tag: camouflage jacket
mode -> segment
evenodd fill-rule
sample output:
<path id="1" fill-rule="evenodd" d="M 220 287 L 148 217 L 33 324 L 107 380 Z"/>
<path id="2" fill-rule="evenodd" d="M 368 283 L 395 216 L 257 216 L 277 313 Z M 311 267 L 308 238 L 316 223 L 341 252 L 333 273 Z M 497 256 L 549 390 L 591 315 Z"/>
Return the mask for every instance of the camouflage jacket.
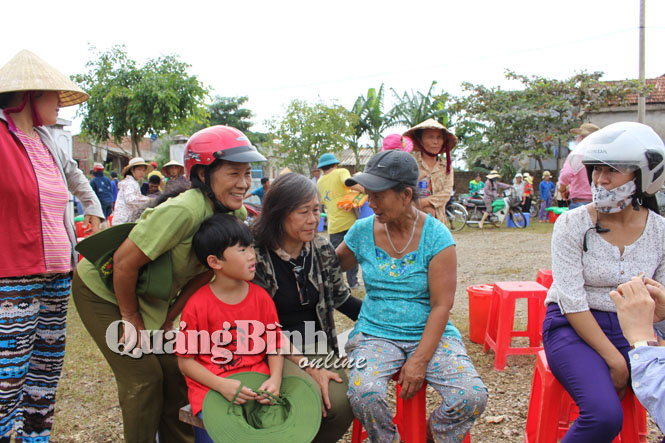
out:
<path id="1" fill-rule="evenodd" d="M 352 293 L 343 278 L 339 262 L 333 247 L 326 238 L 317 235 L 310 244 L 304 246 L 313 248 L 312 265 L 308 277 L 311 283 L 317 288 L 320 295 L 316 308 L 317 316 L 321 327 L 328 339 L 329 347 L 339 353 L 336 330 L 334 320 L 334 309 L 345 303 Z M 254 283 L 262 287 L 273 297 L 278 289 L 276 276 L 269 252 L 266 248 L 256 248 L 256 267 Z"/>

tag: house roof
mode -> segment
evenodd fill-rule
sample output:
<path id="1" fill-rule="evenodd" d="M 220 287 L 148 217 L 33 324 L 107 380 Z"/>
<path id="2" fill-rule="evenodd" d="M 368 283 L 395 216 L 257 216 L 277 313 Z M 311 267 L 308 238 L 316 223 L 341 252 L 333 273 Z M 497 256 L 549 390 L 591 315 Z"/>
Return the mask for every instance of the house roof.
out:
<path id="1" fill-rule="evenodd" d="M 663 75 L 658 77 L 650 79 L 646 79 L 646 84 L 654 87 L 653 91 L 646 97 L 646 104 L 653 104 L 657 103 L 660 104 L 665 103 L 665 75 Z M 629 94 L 626 98 L 628 105 L 637 105 L 638 99 L 637 94 Z M 606 83 L 615 83 L 610 81 Z"/>
<path id="2" fill-rule="evenodd" d="M 342 153 L 340 157 L 340 165 L 345 166 L 355 166 L 356 162 L 354 153 L 352 149 L 345 149 Z M 370 148 L 359 148 L 359 155 L 360 165 L 365 165 L 374 154 L 374 150 Z"/>

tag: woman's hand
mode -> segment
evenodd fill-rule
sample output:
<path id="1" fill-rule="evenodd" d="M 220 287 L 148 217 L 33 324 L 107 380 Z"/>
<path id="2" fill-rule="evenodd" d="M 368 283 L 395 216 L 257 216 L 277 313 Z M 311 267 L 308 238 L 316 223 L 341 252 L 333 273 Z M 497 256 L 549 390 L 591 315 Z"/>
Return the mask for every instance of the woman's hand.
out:
<path id="1" fill-rule="evenodd" d="M 617 357 L 613 358 L 607 362 L 614 387 L 619 395 L 620 399 L 623 399 L 626 389 L 628 381 L 629 373 L 626 361 L 622 355 L 617 352 Z"/>
<path id="2" fill-rule="evenodd" d="M 281 378 L 275 377 L 270 377 L 260 386 L 259 390 L 267 391 L 274 395 L 275 397 L 279 396 L 281 384 Z M 273 404 L 273 400 L 271 397 L 264 395 L 260 395 L 257 397 L 257 401 L 262 404 L 266 404 L 269 405 Z"/>
<path id="3" fill-rule="evenodd" d="M 173 320 L 171 320 L 167 318 L 161 326 L 160 329 L 161 330 L 165 332 L 169 331 L 174 329 Z"/>
<path id="4" fill-rule="evenodd" d="M 257 399 L 257 395 L 251 389 L 246 386 L 242 386 L 240 393 L 236 396 L 236 392 L 240 389 L 241 383 L 239 380 L 224 378 L 219 377 L 218 385 L 214 389 L 230 402 L 232 402 L 234 397 L 236 398 L 233 403 L 237 405 L 241 405 L 246 403 L 249 400 Z"/>
<path id="5" fill-rule="evenodd" d="M 323 417 L 327 417 L 327 410 L 331 409 L 331 405 L 329 397 L 329 382 L 332 380 L 339 383 L 343 383 L 341 377 L 337 374 L 326 369 L 310 368 L 308 373 L 317 383 L 320 386 L 323 403 L 322 408 L 322 413 Z"/>
<path id="6" fill-rule="evenodd" d="M 426 371 L 428 362 L 413 356 L 407 360 L 401 369 L 398 383 L 402 385 L 400 396 L 400 398 L 407 399 L 412 398 L 421 388 L 425 379 Z"/>
<path id="7" fill-rule="evenodd" d="M 141 347 L 141 331 L 145 329 L 144 323 L 141 315 L 139 312 L 130 313 L 130 314 L 121 315 L 122 320 L 130 323 L 134 327 L 130 329 L 123 327 L 123 333 L 120 339 L 120 343 L 132 342 L 136 343 L 135 349 Z"/>
<path id="8" fill-rule="evenodd" d="M 100 225 L 103 220 L 96 216 L 89 214 L 85 215 L 84 214 L 83 226 L 90 226 L 92 234 L 97 233 L 100 229 Z"/>

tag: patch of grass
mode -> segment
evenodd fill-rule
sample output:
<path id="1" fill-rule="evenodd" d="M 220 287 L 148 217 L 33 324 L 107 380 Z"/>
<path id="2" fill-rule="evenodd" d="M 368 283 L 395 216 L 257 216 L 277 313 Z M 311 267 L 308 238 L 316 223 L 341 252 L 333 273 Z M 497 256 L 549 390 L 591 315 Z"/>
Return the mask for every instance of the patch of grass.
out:
<path id="1" fill-rule="evenodd" d="M 83 325 L 72 300 L 70 300 L 67 319 L 67 338 L 65 358 L 61 379 L 58 386 L 54 425 L 52 435 L 52 441 L 63 442 L 115 442 L 123 440 L 122 421 L 115 380 L 110 367 Z"/>

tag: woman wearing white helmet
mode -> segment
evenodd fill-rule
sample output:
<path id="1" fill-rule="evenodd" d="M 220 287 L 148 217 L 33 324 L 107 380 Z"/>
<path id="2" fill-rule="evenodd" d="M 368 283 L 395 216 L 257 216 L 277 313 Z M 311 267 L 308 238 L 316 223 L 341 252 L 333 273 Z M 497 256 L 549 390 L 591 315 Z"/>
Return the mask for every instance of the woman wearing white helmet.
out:
<path id="1" fill-rule="evenodd" d="M 578 147 L 578 152 L 572 161 L 580 162 L 587 168 L 592 190 L 592 204 L 579 207 L 562 215 L 556 222 L 552 239 L 552 261 L 553 283 L 546 300 L 547 312 L 543 326 L 543 344 L 552 372 L 579 406 L 580 415 L 561 442 L 611 442 L 621 430 L 623 418 L 620 400 L 623 396 L 630 377 L 628 359 L 629 344 L 623 336 L 609 292 L 639 274 L 659 282 L 665 281 L 665 220 L 658 215 L 654 194 L 662 187 L 665 180 L 665 147 L 659 136 L 649 127 L 640 123 L 623 122 L 610 125 L 588 136 Z"/>

